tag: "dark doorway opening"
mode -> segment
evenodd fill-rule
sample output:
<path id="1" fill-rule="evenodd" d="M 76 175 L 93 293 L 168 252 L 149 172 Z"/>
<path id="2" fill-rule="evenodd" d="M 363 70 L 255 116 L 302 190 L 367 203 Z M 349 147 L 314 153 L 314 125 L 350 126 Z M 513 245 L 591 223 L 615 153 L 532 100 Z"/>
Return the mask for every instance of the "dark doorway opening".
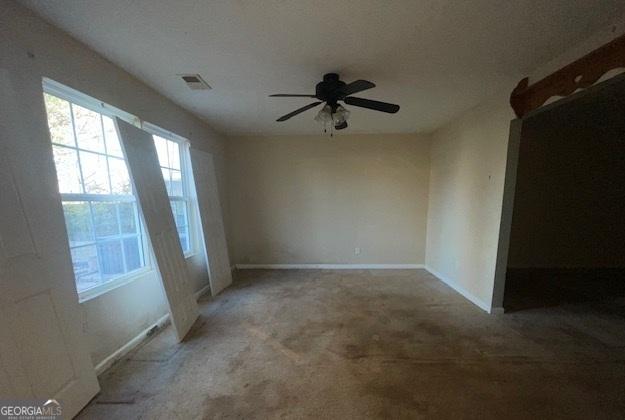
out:
<path id="1" fill-rule="evenodd" d="M 612 310 L 625 314 L 625 79 L 620 76 L 617 80 L 604 83 L 591 91 L 524 118 L 521 133 L 503 306 L 507 312 L 532 308 L 591 302 L 614 303 Z"/>

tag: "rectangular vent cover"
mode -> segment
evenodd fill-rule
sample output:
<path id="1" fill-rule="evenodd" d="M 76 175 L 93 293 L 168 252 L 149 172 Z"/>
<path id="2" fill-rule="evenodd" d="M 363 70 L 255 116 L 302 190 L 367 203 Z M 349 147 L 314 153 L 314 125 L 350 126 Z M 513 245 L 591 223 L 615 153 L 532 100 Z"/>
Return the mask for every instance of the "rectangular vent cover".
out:
<path id="1" fill-rule="evenodd" d="M 190 89 L 195 90 L 208 90 L 212 88 L 197 74 L 181 74 L 179 75 Z"/>

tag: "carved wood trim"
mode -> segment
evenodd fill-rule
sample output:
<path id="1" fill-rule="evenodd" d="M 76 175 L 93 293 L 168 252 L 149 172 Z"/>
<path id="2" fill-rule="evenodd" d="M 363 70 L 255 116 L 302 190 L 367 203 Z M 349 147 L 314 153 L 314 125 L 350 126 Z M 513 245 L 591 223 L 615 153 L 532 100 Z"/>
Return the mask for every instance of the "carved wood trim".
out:
<path id="1" fill-rule="evenodd" d="M 522 79 L 511 93 L 510 103 L 517 116 L 521 118 L 531 111 L 540 107 L 550 98 L 554 96 L 566 97 L 580 88 L 585 89 L 597 82 L 608 71 L 625 66 L 625 35 L 622 35 L 579 59 L 531 85 L 528 78 Z"/>

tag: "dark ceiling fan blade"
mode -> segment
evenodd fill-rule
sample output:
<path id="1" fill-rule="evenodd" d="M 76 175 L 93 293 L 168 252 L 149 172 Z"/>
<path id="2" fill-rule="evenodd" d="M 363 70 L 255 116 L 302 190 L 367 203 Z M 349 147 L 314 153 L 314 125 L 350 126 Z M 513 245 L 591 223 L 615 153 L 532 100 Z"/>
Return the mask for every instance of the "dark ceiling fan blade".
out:
<path id="1" fill-rule="evenodd" d="M 343 97 L 347 96 L 366 90 L 370 89 L 376 86 L 374 83 L 364 80 L 357 80 L 344 86 L 340 90 Z"/>
<path id="2" fill-rule="evenodd" d="M 318 105 L 322 103 L 321 101 L 318 101 L 298 109 L 277 119 L 276 121 L 280 122 L 285 121 L 296 115 L 301 113 Z"/>
<path id="3" fill-rule="evenodd" d="M 383 102 L 361 98 L 355 97 L 346 97 L 343 101 L 347 104 L 370 109 L 383 112 L 390 113 L 396 113 L 400 109 L 399 105 Z"/>
<path id="4" fill-rule="evenodd" d="M 308 97 L 313 98 L 317 97 L 315 95 L 299 94 L 271 94 L 273 95 L 269 95 L 269 97 Z"/>

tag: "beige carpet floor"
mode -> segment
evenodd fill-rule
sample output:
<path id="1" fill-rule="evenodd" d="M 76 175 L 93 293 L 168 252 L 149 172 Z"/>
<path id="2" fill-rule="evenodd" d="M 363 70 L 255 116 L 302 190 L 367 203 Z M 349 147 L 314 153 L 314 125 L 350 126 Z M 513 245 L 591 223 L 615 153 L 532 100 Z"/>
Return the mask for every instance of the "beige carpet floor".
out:
<path id="1" fill-rule="evenodd" d="M 502 315 L 488 315 L 424 270 L 327 270 L 248 270 L 237 272 L 235 284 L 215 299 L 205 298 L 200 303 L 201 317 L 185 342 L 177 345 L 170 327 L 163 330 L 99 377 L 103 392 L 80 414 L 84 419 L 272 419 L 277 418 L 306 419 L 422 418 L 445 419 L 471 418 L 482 419 L 625 418 L 625 302 L 621 299 L 516 312 Z"/>

